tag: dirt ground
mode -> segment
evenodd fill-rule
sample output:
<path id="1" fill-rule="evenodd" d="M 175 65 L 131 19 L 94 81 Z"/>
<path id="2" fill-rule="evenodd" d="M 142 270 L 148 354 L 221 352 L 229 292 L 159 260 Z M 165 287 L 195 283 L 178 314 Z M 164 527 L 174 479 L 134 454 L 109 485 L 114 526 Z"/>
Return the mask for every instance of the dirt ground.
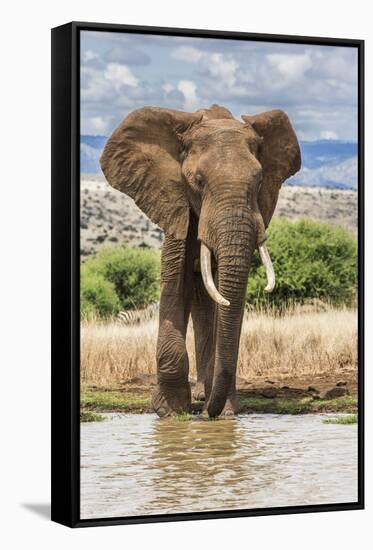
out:
<path id="1" fill-rule="evenodd" d="M 280 380 L 258 377 L 249 381 L 242 378 L 237 378 L 238 399 L 237 412 L 242 413 L 302 414 L 311 413 L 357 413 L 357 380 L 351 371 L 341 378 L 323 376 L 292 378 L 287 381 L 283 378 Z M 151 401 L 152 390 L 156 383 L 156 377 L 153 373 L 134 377 L 124 383 L 109 387 L 82 385 L 81 390 L 81 415 L 90 415 L 94 412 L 112 412 L 145 413 L 153 412 Z M 192 400 L 192 411 L 195 415 L 203 411 L 203 401 Z M 197 381 L 191 379 L 192 391 Z"/>
<path id="2" fill-rule="evenodd" d="M 343 376 L 305 376 L 297 378 L 292 377 L 288 379 L 282 376 L 280 380 L 275 378 L 271 379 L 264 377 L 258 377 L 248 380 L 239 377 L 236 379 L 237 383 L 237 389 L 240 396 L 261 397 L 273 398 L 277 397 L 287 398 L 307 396 L 313 395 L 322 398 L 329 396 L 332 398 L 347 395 L 355 396 L 358 388 L 356 373 L 352 372 L 345 372 Z M 156 383 L 156 375 L 142 375 L 133 378 L 120 386 L 121 391 L 127 391 L 132 394 L 136 393 L 143 394 L 152 390 Z M 195 378 L 190 380 L 192 391 L 196 382 Z"/>

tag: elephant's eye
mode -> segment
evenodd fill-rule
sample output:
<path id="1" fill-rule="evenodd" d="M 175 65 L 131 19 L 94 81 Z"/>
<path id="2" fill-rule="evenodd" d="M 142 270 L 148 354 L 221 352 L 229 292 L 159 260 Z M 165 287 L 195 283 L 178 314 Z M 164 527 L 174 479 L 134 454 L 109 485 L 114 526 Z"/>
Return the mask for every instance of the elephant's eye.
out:
<path id="1" fill-rule="evenodd" d="M 250 142 L 249 145 L 249 149 L 251 153 L 255 156 L 259 155 L 258 154 L 258 152 L 259 146 L 258 148 L 258 143 L 254 142 Z"/>
<path id="2" fill-rule="evenodd" d="M 249 140 L 248 142 L 248 146 L 251 153 L 256 157 L 258 157 L 260 150 L 261 142 L 263 141 L 261 137 L 260 139 L 253 140 Z"/>

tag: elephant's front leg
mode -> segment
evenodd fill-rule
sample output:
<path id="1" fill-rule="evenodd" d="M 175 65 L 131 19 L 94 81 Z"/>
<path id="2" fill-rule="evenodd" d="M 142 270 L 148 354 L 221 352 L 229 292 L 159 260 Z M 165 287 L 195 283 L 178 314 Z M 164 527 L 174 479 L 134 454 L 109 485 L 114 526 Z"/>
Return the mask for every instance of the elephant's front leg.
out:
<path id="1" fill-rule="evenodd" d="M 192 316 L 194 331 L 197 378 L 197 382 L 193 392 L 193 398 L 197 400 L 203 400 L 208 399 L 211 390 L 214 362 L 214 347 L 215 305 L 207 293 L 200 273 L 194 272 L 194 295 L 191 312 Z"/>
<path id="2" fill-rule="evenodd" d="M 152 400 L 153 407 L 159 416 L 169 416 L 191 411 L 191 393 L 188 378 L 189 368 L 188 357 L 185 342 L 187 323 L 189 317 L 192 292 L 191 284 L 188 280 L 188 272 L 189 268 L 186 256 L 186 242 L 166 236 L 162 251 L 161 268 L 161 290 L 159 320 L 159 328 L 156 357 L 157 365 L 157 385 L 153 393 Z"/>

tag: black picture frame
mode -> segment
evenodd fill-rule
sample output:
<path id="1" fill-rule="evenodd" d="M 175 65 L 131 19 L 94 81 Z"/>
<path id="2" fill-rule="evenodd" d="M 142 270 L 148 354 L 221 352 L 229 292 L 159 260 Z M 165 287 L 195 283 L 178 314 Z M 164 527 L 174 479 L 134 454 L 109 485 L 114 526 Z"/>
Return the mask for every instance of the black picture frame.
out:
<path id="1" fill-rule="evenodd" d="M 52 489 L 52 520 L 70 527 L 141 523 L 281 514 L 364 509 L 364 503 L 364 40 L 295 36 L 204 30 L 77 22 L 73 22 L 52 29 L 52 272 Z M 267 42 L 341 46 L 357 48 L 358 56 L 358 268 L 358 501 L 350 503 L 277 507 L 273 508 L 223 511 L 89 519 L 79 519 L 80 467 L 79 377 L 80 355 L 79 281 L 80 247 L 79 219 L 80 211 L 80 162 L 79 153 L 80 119 L 80 32 L 85 30 L 165 35 L 263 41 Z"/>

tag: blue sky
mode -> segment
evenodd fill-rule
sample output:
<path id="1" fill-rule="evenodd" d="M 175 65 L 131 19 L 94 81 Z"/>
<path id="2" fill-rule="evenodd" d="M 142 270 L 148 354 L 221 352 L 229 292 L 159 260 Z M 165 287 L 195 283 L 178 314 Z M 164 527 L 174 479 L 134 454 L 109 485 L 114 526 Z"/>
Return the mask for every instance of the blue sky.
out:
<path id="1" fill-rule="evenodd" d="M 268 43 L 202 38 L 158 36 L 84 31 L 81 35 L 81 134 L 108 135 L 131 110 L 144 106 L 158 106 L 191 111 L 216 103 L 226 106 L 239 120 L 241 114 L 253 114 L 279 107 L 287 112 L 301 140 L 332 139 L 357 141 L 357 52 L 355 48 Z"/>

